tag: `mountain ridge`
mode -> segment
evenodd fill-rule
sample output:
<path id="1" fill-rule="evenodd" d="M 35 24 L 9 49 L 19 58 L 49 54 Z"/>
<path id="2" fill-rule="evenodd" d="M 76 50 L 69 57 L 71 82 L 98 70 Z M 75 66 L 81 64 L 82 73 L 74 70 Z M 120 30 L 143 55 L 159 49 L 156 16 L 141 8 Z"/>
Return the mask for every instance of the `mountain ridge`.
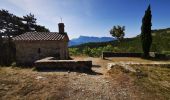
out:
<path id="1" fill-rule="evenodd" d="M 115 38 L 109 37 L 102 37 L 88 36 L 84 36 L 82 35 L 77 38 L 71 39 L 69 43 L 69 46 L 74 46 L 86 43 L 89 43 L 94 42 L 92 43 L 97 42 L 104 42 L 116 40 Z"/>

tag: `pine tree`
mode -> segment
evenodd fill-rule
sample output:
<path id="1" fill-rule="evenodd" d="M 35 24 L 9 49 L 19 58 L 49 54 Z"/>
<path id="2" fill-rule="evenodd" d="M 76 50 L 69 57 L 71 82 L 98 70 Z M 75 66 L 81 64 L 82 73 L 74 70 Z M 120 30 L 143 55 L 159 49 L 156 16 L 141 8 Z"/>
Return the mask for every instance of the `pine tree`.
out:
<path id="1" fill-rule="evenodd" d="M 23 20 L 26 21 L 25 28 L 27 32 L 31 31 L 35 31 L 36 21 L 37 20 L 34 15 L 30 13 L 31 14 L 29 14 L 25 16 L 23 16 Z"/>
<path id="2" fill-rule="evenodd" d="M 36 25 L 35 27 L 35 31 L 38 32 L 49 32 L 49 29 L 45 28 L 44 26 Z"/>
<path id="3" fill-rule="evenodd" d="M 0 10 L 0 30 L 3 34 L 4 35 L 9 36 L 7 35 L 13 36 L 14 35 L 21 34 L 23 29 L 22 30 L 23 26 L 22 28 L 23 25 L 19 17 L 16 16 L 10 13 L 6 10 L 2 10 L 4 9 Z"/>
<path id="4" fill-rule="evenodd" d="M 149 57 L 149 53 L 152 42 L 151 28 L 152 24 L 151 22 L 152 18 L 151 9 L 150 4 L 145 12 L 145 14 L 142 20 L 141 35 L 142 48 L 143 50 L 144 55 L 142 56 L 146 57 Z"/>
<path id="5" fill-rule="evenodd" d="M 33 32 L 31 31 L 36 32 L 49 32 L 49 29 L 45 28 L 44 26 L 38 25 L 36 23 L 36 19 L 34 15 L 32 14 L 31 13 L 25 16 L 21 17 L 19 17 L 11 13 L 10 13 L 6 10 L 2 9 L 1 11 L 0 9 L 0 32 L 4 33 L 3 34 L 3 35 L 8 36 L 14 36 L 22 34 L 26 32 L 31 32 L 29 31 Z"/>

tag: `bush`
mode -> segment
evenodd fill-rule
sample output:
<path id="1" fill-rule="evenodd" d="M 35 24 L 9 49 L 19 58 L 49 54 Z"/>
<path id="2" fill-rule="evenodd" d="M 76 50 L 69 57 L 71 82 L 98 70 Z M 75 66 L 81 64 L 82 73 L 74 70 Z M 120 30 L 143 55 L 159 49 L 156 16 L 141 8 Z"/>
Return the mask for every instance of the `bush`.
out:
<path id="1" fill-rule="evenodd" d="M 93 57 L 100 57 L 101 56 L 103 51 L 118 52 L 121 50 L 117 47 L 113 47 L 112 45 L 106 45 L 108 46 L 101 47 L 91 48 L 87 46 L 86 47 L 82 49 L 76 48 L 69 48 L 69 52 L 71 56 L 84 55 L 90 56 Z"/>
<path id="2" fill-rule="evenodd" d="M 135 48 L 133 47 L 129 47 L 128 50 L 130 52 L 135 52 Z"/>
<path id="3" fill-rule="evenodd" d="M 120 49 L 118 47 L 114 47 L 113 50 L 115 52 L 120 52 Z"/>
<path id="4" fill-rule="evenodd" d="M 170 51 L 162 51 L 163 55 L 164 54 L 170 55 Z"/>
<path id="5" fill-rule="evenodd" d="M 114 48 L 112 47 L 114 46 L 108 45 L 105 47 L 103 47 L 103 51 L 113 51 Z"/>
<path id="6" fill-rule="evenodd" d="M 69 48 L 69 52 L 71 56 L 84 55 L 94 57 L 100 57 L 101 56 L 103 51 L 114 52 L 139 52 L 137 51 L 136 51 L 136 47 L 130 47 L 127 49 L 128 48 L 123 48 L 122 46 L 122 48 L 111 46 L 113 45 L 106 45 L 108 46 L 101 47 L 91 48 L 87 46 L 84 48 L 78 49 L 80 48 Z"/>
<path id="7" fill-rule="evenodd" d="M 80 53 L 79 49 L 77 48 L 69 48 L 69 53 L 71 56 L 75 55 L 79 55 Z"/>
<path id="8" fill-rule="evenodd" d="M 91 49 L 89 47 L 85 47 L 82 52 L 83 52 L 83 54 L 91 56 Z"/>

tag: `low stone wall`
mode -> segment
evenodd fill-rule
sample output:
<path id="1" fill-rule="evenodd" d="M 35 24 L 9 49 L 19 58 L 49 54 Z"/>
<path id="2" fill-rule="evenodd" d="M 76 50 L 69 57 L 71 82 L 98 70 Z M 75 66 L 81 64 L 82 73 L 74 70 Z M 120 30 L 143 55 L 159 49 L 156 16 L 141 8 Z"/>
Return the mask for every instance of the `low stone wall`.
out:
<path id="1" fill-rule="evenodd" d="M 107 52 L 102 52 L 102 58 L 104 59 L 106 57 L 141 57 L 142 55 L 142 53 L 121 53 Z"/>
<path id="2" fill-rule="evenodd" d="M 49 57 L 41 60 L 39 60 L 35 62 L 35 66 L 37 70 L 56 70 L 60 69 L 65 70 L 75 70 L 84 71 L 91 70 L 92 65 L 92 61 L 85 61 L 69 60 L 54 60 L 54 59 L 53 57 Z"/>
<path id="3" fill-rule="evenodd" d="M 135 62 L 117 62 L 115 63 L 108 63 L 108 67 L 107 65 L 108 69 L 110 67 L 119 65 L 120 66 L 127 66 L 125 65 L 132 66 L 147 66 L 160 67 L 165 67 L 170 68 L 170 62 L 153 62 L 149 63 L 145 62 L 141 63 Z"/>
<path id="4" fill-rule="evenodd" d="M 102 58 L 104 59 L 106 57 L 141 57 L 142 55 L 142 53 L 122 53 L 108 52 L 102 52 Z M 158 58 L 166 58 L 166 55 L 164 54 L 160 54 L 153 52 L 151 52 L 149 53 L 151 57 Z"/>

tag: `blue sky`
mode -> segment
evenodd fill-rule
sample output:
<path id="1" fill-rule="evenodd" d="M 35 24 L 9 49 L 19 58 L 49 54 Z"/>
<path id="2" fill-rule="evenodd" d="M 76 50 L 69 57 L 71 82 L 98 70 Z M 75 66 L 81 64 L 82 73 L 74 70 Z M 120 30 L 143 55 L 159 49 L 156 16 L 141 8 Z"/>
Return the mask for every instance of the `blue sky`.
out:
<path id="1" fill-rule="evenodd" d="M 141 21 L 145 11 L 149 3 L 151 4 L 153 18 L 152 21 L 153 24 L 152 29 L 165 28 L 170 27 L 170 0 L 0 0 L 0 8 L 8 10 L 18 16 L 22 16 L 27 14 L 31 12 L 35 15 L 37 19 L 37 23 L 46 27 L 50 29 L 50 31 L 54 32 L 58 31 L 58 23 L 62 21 L 60 21 L 61 16 L 65 25 L 65 29 L 71 39 L 72 38 L 79 37 L 80 35 L 91 36 L 96 36 L 101 37 L 105 36 L 109 37 L 110 36 L 109 31 L 114 25 L 123 25 L 126 27 L 125 36 L 128 37 L 132 37 L 137 35 L 140 33 Z"/>

